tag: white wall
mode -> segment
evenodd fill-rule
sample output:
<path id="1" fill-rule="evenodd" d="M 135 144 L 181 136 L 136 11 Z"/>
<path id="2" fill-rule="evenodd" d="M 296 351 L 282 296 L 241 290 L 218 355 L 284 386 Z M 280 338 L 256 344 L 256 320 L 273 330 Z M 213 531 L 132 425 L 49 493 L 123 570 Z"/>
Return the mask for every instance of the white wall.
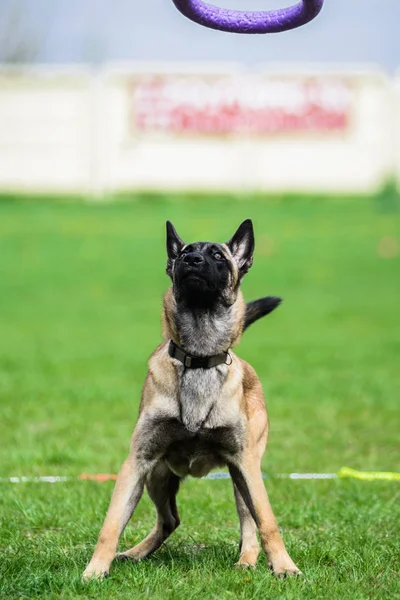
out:
<path id="1" fill-rule="evenodd" d="M 393 100 L 395 117 L 393 127 L 393 143 L 394 165 L 394 178 L 397 183 L 397 187 L 400 193 L 400 71 L 398 71 L 397 76 L 395 80 L 394 93 L 394 98 Z"/>
<path id="2" fill-rule="evenodd" d="M 41 68 L 20 71 L 0 70 L 0 191 L 55 192 L 91 192 L 95 197 L 108 192 L 140 189 L 187 190 L 250 190 L 312 192 L 372 192 L 380 188 L 393 175 L 396 163 L 400 178 L 400 152 L 395 153 L 395 95 L 393 82 L 376 69 L 360 70 L 294 69 L 284 71 L 269 68 L 257 73 L 244 73 L 238 65 L 200 66 L 159 66 L 140 65 L 129 68 L 108 67 L 95 73 L 83 68 L 57 69 Z M 335 130 L 284 131 L 259 133 L 244 131 L 219 134 L 199 132 L 193 133 L 163 129 L 140 129 L 136 122 L 138 103 L 135 94 L 142 83 L 159 75 L 165 81 L 175 80 L 184 84 L 189 80 L 231 81 L 240 94 L 251 99 L 272 81 L 303 86 L 316 82 L 330 89 L 341 85 L 347 92 L 347 124 Z M 284 86 L 283 102 L 291 103 L 293 99 Z M 400 139 L 400 125 L 396 128 Z"/>
<path id="3" fill-rule="evenodd" d="M 87 191 L 90 187 L 90 172 L 92 148 L 91 133 L 91 76 L 81 69 L 55 71 L 48 69 L 21 71 L 14 69 L 2 69 L 0 73 L 0 190 L 42 191 Z"/>

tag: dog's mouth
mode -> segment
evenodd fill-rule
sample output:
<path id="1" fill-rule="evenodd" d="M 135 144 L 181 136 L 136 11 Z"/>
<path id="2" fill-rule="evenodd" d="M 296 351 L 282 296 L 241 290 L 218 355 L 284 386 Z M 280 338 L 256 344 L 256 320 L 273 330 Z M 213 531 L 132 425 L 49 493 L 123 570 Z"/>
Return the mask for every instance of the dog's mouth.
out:
<path id="1" fill-rule="evenodd" d="M 179 274 L 175 281 L 177 288 L 186 300 L 195 303 L 208 304 L 215 300 L 215 294 L 217 293 L 217 289 L 215 285 L 205 274 L 193 269 L 189 269 L 184 272 Z"/>
<path id="2" fill-rule="evenodd" d="M 183 280 L 191 279 L 201 281 L 207 283 L 208 283 L 207 279 L 203 276 L 197 272 L 193 271 L 187 271 L 187 272 L 183 274 L 182 279 Z"/>
<path id="3" fill-rule="evenodd" d="M 182 275 L 181 279 L 181 283 L 185 284 L 189 286 L 199 287 L 206 288 L 210 291 L 217 289 L 214 283 L 207 277 L 196 271 L 188 271 Z"/>

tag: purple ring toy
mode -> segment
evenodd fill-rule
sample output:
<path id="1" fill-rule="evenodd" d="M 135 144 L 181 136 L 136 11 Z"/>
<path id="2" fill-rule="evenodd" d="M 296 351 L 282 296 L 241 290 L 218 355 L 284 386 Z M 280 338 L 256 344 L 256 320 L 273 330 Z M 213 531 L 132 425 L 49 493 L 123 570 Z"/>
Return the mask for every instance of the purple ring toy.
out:
<path id="1" fill-rule="evenodd" d="M 257 12 L 239 11 L 221 8 L 204 2 L 200 0 L 172 0 L 179 11 L 187 18 L 205 27 L 227 32 L 253 34 L 260 34 L 281 32 L 302 26 L 315 18 L 322 8 L 324 0 L 304 0 L 293 6 L 278 10 Z"/>

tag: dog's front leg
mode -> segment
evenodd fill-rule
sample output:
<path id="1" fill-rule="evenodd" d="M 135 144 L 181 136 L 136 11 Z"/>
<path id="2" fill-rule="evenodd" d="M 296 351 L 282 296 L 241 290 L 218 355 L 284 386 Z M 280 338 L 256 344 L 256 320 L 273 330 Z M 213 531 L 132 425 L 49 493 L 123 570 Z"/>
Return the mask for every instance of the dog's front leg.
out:
<path id="1" fill-rule="evenodd" d="M 300 574 L 301 572 L 292 560 L 287 552 L 278 529 L 277 523 L 271 507 L 269 501 L 262 477 L 261 468 L 259 460 L 247 453 L 240 461 L 234 461 L 229 464 L 229 470 L 234 483 L 247 506 L 258 528 L 263 549 L 267 555 L 270 564 L 275 574 L 279 576 L 292 575 Z"/>
<path id="2" fill-rule="evenodd" d="M 83 575 L 83 579 L 96 578 L 102 578 L 107 577 L 112 560 L 115 558 L 119 538 L 123 531 L 142 495 L 144 486 L 146 471 L 138 458 L 133 448 L 132 451 L 120 470 L 107 514 L 92 558 Z"/>

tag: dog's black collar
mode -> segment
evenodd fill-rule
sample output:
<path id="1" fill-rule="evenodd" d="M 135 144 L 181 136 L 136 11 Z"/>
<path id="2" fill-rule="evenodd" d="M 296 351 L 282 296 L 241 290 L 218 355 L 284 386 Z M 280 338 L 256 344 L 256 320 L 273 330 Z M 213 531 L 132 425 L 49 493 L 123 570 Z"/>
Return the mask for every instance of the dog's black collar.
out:
<path id="1" fill-rule="evenodd" d="M 170 339 L 168 351 L 170 356 L 182 362 L 186 368 L 196 369 L 201 368 L 207 369 L 223 364 L 229 365 L 232 364 L 232 358 L 229 352 L 207 357 L 196 357 L 187 353 Z"/>

